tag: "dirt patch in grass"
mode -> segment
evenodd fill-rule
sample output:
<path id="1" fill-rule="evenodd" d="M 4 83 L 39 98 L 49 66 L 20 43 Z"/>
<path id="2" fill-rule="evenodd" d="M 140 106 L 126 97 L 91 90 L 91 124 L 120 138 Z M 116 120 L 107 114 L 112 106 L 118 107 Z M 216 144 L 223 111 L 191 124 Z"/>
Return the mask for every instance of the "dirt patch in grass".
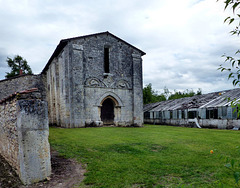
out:
<path id="1" fill-rule="evenodd" d="M 14 187 L 25 188 L 40 188 L 38 187 L 47 188 L 71 188 L 78 185 L 83 181 L 84 177 L 85 170 L 81 164 L 72 159 L 66 159 L 58 155 L 57 151 L 53 151 L 51 152 L 52 174 L 49 180 L 48 180 L 31 185 L 25 186 L 21 184 L 21 182 L 16 174 L 9 164 L 0 156 L 0 188 L 7 188 L 11 187 L 16 188 Z"/>
<path id="2" fill-rule="evenodd" d="M 18 177 L 16 173 L 6 161 L 0 154 L 0 188 L 13 187 L 11 188 L 19 187 L 21 184 L 21 182 Z"/>
<path id="3" fill-rule="evenodd" d="M 159 180 L 158 184 L 163 186 L 167 188 L 170 187 L 176 187 L 174 186 L 179 187 L 177 186 L 181 187 L 180 186 L 183 181 L 181 178 L 182 177 L 171 176 L 173 175 L 168 175 L 166 176 L 160 177 L 160 182 Z"/>

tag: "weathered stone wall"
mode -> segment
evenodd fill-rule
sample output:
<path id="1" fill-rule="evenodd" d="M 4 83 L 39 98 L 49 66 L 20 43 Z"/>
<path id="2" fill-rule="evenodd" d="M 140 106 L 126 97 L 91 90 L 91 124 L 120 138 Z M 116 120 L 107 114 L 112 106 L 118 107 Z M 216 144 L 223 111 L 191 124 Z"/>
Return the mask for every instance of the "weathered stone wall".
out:
<path id="1" fill-rule="evenodd" d="M 16 97 L 15 99 L 7 101 L 4 103 L 0 104 L 0 154 L 5 158 L 6 158 L 10 165 L 15 167 L 16 172 L 20 172 L 20 166 L 18 158 L 19 154 L 18 132 L 17 125 L 17 108 L 16 104 L 17 102 Z"/>
<path id="2" fill-rule="evenodd" d="M 42 76 L 40 75 L 21 75 L 23 76 L 19 76 L 12 78 L 1 80 L 0 81 L 0 100 L 16 92 L 17 92 L 33 88 L 38 88 L 41 92 L 44 98 L 45 96 L 45 88 L 42 81 Z"/>
<path id="3" fill-rule="evenodd" d="M 133 99 L 133 121 L 134 125 L 138 126 L 142 126 L 143 122 L 143 89 L 142 91 L 143 86 L 142 77 L 142 62 L 141 55 L 139 54 L 132 54 L 133 60 Z"/>
<path id="4" fill-rule="evenodd" d="M 62 53 L 59 57 L 54 59 L 54 60 L 49 67 L 49 69 L 46 74 L 47 100 L 48 102 L 49 120 L 50 125 L 56 125 L 66 127 L 70 127 L 71 121 L 73 119 L 72 114 L 72 109 L 70 105 L 72 102 L 71 103 L 72 98 L 71 94 L 68 92 L 72 89 L 70 85 L 71 80 L 69 80 L 69 69 L 68 58 L 64 58 L 65 53 Z"/>
<path id="5" fill-rule="evenodd" d="M 41 94 L 35 89 L 14 94 L 5 99 L 0 101 L 0 154 L 4 157 L 15 170 L 24 184 L 29 184 L 43 180 L 48 177 L 51 173 L 50 150 L 48 139 L 49 132 L 48 125 L 47 103 L 41 99 Z"/>
<path id="6" fill-rule="evenodd" d="M 105 98 L 109 96 L 113 97 L 116 101 L 117 103 L 114 110 L 115 117 L 114 118 L 114 125 L 117 126 L 133 126 L 133 111 L 132 90 L 126 89 L 120 89 L 102 88 L 86 87 L 85 90 L 85 95 L 87 96 L 85 99 L 85 103 L 86 109 L 85 114 L 86 122 L 86 126 L 92 125 L 92 124 L 97 126 L 97 122 L 101 121 L 101 116 L 100 118 L 101 112 L 101 104 L 104 99 Z"/>
<path id="7" fill-rule="evenodd" d="M 120 126 L 142 126 L 143 121 L 142 88 L 142 62 L 141 53 L 133 47 L 116 38 L 106 34 L 107 35 L 96 35 L 91 37 L 72 39 L 52 61 L 45 73 L 47 82 L 47 98 L 49 106 L 49 123 L 69 128 L 74 127 L 84 127 L 87 125 L 101 121 L 100 115 L 101 103 L 100 99 L 104 100 L 107 97 L 112 97 L 116 102 L 114 111 L 115 113 L 114 124 Z M 104 48 L 109 47 L 109 73 L 105 73 L 104 66 Z"/>

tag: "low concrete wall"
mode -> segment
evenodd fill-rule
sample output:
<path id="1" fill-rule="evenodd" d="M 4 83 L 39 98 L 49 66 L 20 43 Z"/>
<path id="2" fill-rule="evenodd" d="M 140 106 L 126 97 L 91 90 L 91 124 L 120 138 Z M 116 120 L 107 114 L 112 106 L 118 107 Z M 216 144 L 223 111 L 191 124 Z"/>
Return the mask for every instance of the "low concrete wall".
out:
<path id="1" fill-rule="evenodd" d="M 224 119 L 199 119 L 198 121 L 199 125 L 203 128 L 210 128 L 227 129 L 232 129 L 235 127 L 240 128 L 240 120 Z M 167 120 L 153 119 L 144 119 L 144 123 L 149 124 L 169 125 L 179 126 L 192 127 L 196 127 L 196 124 L 193 119 L 185 119 L 177 120 L 171 119 Z"/>
<path id="2" fill-rule="evenodd" d="M 50 150 L 48 139 L 49 131 L 48 123 L 48 119 L 47 102 L 41 100 L 41 96 L 39 92 L 35 89 L 21 92 L 10 96 L 4 100 L 0 101 L 0 153 L 9 163 L 15 170 L 24 184 L 29 184 L 43 180 L 47 178 L 51 173 Z"/>
<path id="3" fill-rule="evenodd" d="M 202 127 L 216 128 L 221 129 L 233 129 L 234 127 L 239 128 L 240 128 L 240 120 L 226 119 L 222 120 L 224 119 L 200 119 L 199 121 L 199 125 Z"/>

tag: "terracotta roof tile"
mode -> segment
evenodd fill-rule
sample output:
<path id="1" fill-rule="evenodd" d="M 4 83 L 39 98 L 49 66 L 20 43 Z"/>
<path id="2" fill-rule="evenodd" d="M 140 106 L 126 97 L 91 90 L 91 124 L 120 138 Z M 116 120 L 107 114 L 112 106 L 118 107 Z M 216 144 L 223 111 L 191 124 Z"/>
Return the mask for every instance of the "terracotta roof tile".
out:
<path id="1" fill-rule="evenodd" d="M 3 103 L 8 100 L 14 97 L 18 94 L 22 94 L 31 93 L 37 91 L 39 91 L 38 88 L 32 88 L 28 90 L 19 91 L 21 92 L 16 92 L 6 97 L 1 100 L 0 99 L 0 104 Z"/>

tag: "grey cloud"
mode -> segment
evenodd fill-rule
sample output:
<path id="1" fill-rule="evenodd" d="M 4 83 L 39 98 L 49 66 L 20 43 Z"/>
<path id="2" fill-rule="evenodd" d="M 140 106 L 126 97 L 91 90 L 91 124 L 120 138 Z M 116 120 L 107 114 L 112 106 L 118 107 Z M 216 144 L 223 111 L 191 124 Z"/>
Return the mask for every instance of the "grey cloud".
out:
<path id="1" fill-rule="evenodd" d="M 0 48 L 0 68 L 2 69 L 3 68 L 7 68 L 8 66 L 6 60 L 8 56 L 8 55 L 4 49 Z"/>
<path id="2" fill-rule="evenodd" d="M 144 58 L 144 84 L 152 83 L 154 88 L 160 90 L 166 86 L 171 89 L 180 89 L 201 88 L 206 91 L 214 90 L 223 88 L 232 87 L 230 82 L 225 78 L 227 74 L 223 74 L 216 70 L 223 61 L 221 55 L 232 51 L 240 44 L 235 41 L 228 38 L 228 32 L 223 25 L 223 16 L 216 12 L 217 9 L 211 0 L 184 0 L 179 4 L 183 4 L 182 9 L 173 5 L 166 0 L 161 1 L 157 0 L 149 1 L 139 0 L 127 1 L 105 0 L 97 2 L 95 0 L 81 1 L 70 0 L 66 2 L 65 0 L 53 1 L 26 1 L 20 0 L 18 9 L 14 9 L 15 5 L 10 2 L 0 3 L 0 24 L 4 26 L 0 31 L 0 77 L 4 71 L 2 68 L 6 59 L 6 54 L 19 54 L 26 58 L 35 73 L 39 73 L 47 62 L 60 40 L 65 38 L 105 31 L 109 31 L 146 52 L 147 54 Z M 1 48 L 5 48 L 5 52 L 2 52 Z"/>

